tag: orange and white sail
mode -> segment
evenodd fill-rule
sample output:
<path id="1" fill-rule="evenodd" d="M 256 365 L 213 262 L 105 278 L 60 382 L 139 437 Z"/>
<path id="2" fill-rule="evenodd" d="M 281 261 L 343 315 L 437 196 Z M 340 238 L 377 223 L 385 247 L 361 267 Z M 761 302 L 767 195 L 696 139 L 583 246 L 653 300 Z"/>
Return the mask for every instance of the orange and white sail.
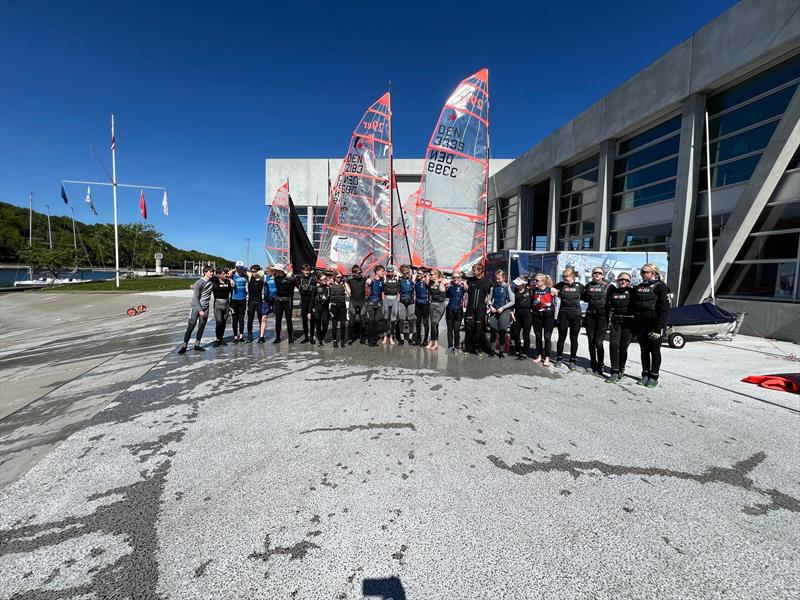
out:
<path id="1" fill-rule="evenodd" d="M 428 145 L 419 189 L 408 199 L 412 214 L 410 235 L 413 264 L 450 272 L 471 266 L 485 256 L 489 153 L 489 106 L 488 69 L 483 69 L 461 82 L 445 103 Z"/>
<path id="2" fill-rule="evenodd" d="M 390 174 L 392 151 L 390 93 L 387 92 L 368 109 L 353 132 L 346 156 L 331 187 L 327 212 L 323 226 L 317 261 L 317 268 L 348 273 L 354 264 L 361 265 L 366 273 L 377 264 L 388 264 L 391 254 L 391 241 L 392 211 Z"/>
<path id="3" fill-rule="evenodd" d="M 266 226 L 265 246 L 267 265 L 283 264 L 287 266 L 287 274 L 292 272 L 290 245 L 291 225 L 289 186 L 288 180 L 278 189 L 269 209 Z"/>

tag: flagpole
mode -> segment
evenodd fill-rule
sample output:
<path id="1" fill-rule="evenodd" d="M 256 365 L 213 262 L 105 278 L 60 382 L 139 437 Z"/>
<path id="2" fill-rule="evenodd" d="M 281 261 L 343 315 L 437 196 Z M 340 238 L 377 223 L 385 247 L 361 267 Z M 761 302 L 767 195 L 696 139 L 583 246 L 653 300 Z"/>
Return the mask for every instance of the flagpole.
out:
<path id="1" fill-rule="evenodd" d="M 50 209 L 49 204 L 46 204 L 47 211 L 48 229 L 48 230 L 49 247 L 51 251 L 53 249 L 52 238 L 51 226 Z"/>
<path id="2" fill-rule="evenodd" d="M 114 116 L 112 112 L 111 119 L 112 141 L 111 149 L 112 153 L 112 180 L 113 198 L 114 220 L 115 255 L 115 276 L 116 288 L 120 288 L 119 263 L 119 246 L 118 223 L 117 194 L 116 169 L 116 148 L 115 137 Z"/>
<path id="3" fill-rule="evenodd" d="M 72 225 L 73 235 L 74 249 L 77 250 L 76 233 L 75 218 L 74 213 L 74 209 L 71 205 L 70 208 L 72 215 Z"/>
<path id="4" fill-rule="evenodd" d="M 709 256 L 710 278 L 710 290 L 712 303 L 715 303 L 715 272 L 713 248 L 713 224 L 711 193 L 712 182 L 711 171 L 710 139 L 709 122 L 709 115 L 707 110 L 705 116 L 706 143 L 707 199 L 708 223 L 708 238 Z"/>

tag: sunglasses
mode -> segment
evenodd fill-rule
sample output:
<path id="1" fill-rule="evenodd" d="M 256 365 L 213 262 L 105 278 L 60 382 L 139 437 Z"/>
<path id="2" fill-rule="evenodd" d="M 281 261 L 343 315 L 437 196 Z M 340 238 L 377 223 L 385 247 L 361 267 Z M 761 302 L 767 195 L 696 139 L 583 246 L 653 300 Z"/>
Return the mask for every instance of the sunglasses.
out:
<path id="1" fill-rule="evenodd" d="M 617 281 L 624 282 L 629 282 L 632 280 L 629 278 L 618 277 L 617 280 Z"/>
<path id="2" fill-rule="evenodd" d="M 647 270 L 643 269 L 640 271 L 642 274 L 646 274 L 654 272 L 651 270 Z"/>
<path id="3" fill-rule="evenodd" d="M 591 273 L 593 274 L 591 275 L 604 275 L 604 272 L 596 271 Z"/>

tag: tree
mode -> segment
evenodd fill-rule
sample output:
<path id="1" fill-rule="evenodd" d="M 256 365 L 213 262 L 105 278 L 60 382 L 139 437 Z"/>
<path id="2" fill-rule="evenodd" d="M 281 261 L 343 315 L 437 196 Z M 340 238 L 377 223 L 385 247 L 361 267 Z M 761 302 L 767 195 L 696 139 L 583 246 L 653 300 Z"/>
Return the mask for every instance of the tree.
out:
<path id="1" fill-rule="evenodd" d="M 49 247 L 31 246 L 33 247 L 25 247 L 20 253 L 20 259 L 30 265 L 33 270 L 38 271 L 44 271 L 56 278 L 59 272 L 65 269 L 74 267 L 76 263 L 76 256 L 73 248 L 58 248 L 50 249 Z"/>

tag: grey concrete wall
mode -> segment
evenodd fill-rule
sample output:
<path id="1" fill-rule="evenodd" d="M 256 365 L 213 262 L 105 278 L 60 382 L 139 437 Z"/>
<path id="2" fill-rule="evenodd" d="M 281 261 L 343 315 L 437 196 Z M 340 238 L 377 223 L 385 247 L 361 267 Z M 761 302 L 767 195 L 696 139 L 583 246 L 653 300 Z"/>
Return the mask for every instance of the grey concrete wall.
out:
<path id="1" fill-rule="evenodd" d="M 489 193 L 505 196 L 519 186 L 543 178 L 549 170 L 596 151 L 603 140 L 622 137 L 641 126 L 679 109 L 683 99 L 694 93 L 701 93 L 728 83 L 782 55 L 800 48 L 800 13 L 797 0 L 744 0 L 737 4 L 555 132 L 527 151 L 495 176 Z"/>
<path id="2" fill-rule="evenodd" d="M 717 304 L 730 312 L 746 312 L 740 333 L 750 335 L 800 343 L 800 305 L 770 301 L 743 300 L 726 298 L 719 298 Z"/>

